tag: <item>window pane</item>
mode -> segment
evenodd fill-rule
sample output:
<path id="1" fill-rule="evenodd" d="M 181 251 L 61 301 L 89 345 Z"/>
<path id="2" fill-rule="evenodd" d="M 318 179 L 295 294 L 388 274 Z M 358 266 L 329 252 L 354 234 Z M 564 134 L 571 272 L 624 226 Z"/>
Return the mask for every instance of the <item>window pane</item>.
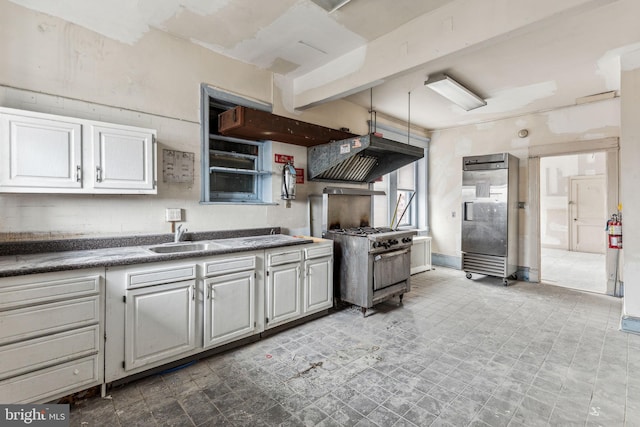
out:
<path id="1" fill-rule="evenodd" d="M 252 170 L 256 170 L 255 163 L 256 158 L 250 158 L 238 157 L 222 153 L 211 153 L 209 161 L 211 167 L 223 167 L 241 169 Z"/>
<path id="2" fill-rule="evenodd" d="M 210 192 L 227 193 L 254 193 L 254 183 L 255 177 L 252 175 L 248 175 L 218 172 L 212 172 L 210 179 Z"/>
<path id="3" fill-rule="evenodd" d="M 398 186 L 399 188 L 415 190 L 415 162 L 398 169 Z"/>
<path id="4" fill-rule="evenodd" d="M 257 145 L 249 144 L 244 144 L 236 142 L 227 141 L 221 140 L 212 140 L 210 148 L 219 151 L 224 151 L 234 153 L 256 156 L 258 155 L 259 150 Z"/>
<path id="5" fill-rule="evenodd" d="M 411 198 L 413 191 L 403 190 L 397 190 L 399 200 L 398 205 L 396 223 L 400 226 L 408 226 L 412 224 L 413 215 L 412 214 L 412 207 L 413 201 L 411 204 L 407 204 Z M 404 216 L 400 217 L 404 211 Z"/>

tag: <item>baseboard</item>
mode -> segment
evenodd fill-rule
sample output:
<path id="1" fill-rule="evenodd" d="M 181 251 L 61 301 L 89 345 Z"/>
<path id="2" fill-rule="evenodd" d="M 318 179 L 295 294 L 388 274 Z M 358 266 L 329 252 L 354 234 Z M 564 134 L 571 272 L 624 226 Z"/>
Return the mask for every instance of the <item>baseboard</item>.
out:
<path id="1" fill-rule="evenodd" d="M 462 258 L 458 256 L 453 256 L 436 253 L 432 253 L 432 265 L 440 266 L 450 268 L 461 270 L 462 266 Z"/>
<path id="2" fill-rule="evenodd" d="M 517 278 L 518 279 L 516 280 L 529 282 L 530 280 L 530 271 L 529 267 L 518 266 L 516 273 Z"/>
<path id="3" fill-rule="evenodd" d="M 623 332 L 627 332 L 636 334 L 640 334 L 640 318 L 631 316 L 623 315 L 621 321 L 621 326 L 620 328 Z"/>

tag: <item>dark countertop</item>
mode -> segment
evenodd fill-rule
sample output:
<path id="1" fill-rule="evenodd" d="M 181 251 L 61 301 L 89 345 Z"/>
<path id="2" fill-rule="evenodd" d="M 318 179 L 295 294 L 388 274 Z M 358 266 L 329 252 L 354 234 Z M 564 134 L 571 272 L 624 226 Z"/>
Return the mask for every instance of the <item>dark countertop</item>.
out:
<path id="1" fill-rule="evenodd" d="M 159 240 L 146 237 L 136 240 L 127 240 L 111 239 L 114 246 L 104 247 L 95 243 L 98 239 L 79 239 L 65 249 L 64 242 L 55 250 L 48 252 L 22 253 L 0 256 L 0 277 L 4 277 L 97 267 L 138 264 L 226 254 L 310 243 L 313 243 L 313 239 L 296 237 L 280 234 L 268 234 L 246 235 L 242 233 L 234 234 L 242 237 L 212 238 L 210 234 L 200 234 L 194 233 L 186 237 L 191 239 L 205 236 L 205 239 L 196 239 L 180 243 L 197 243 L 210 241 L 215 243 L 213 247 L 203 250 L 168 253 L 155 253 L 148 248 L 159 246 L 169 246 L 173 244 L 165 238 Z M 123 243 L 146 242 L 141 245 L 123 246 Z M 56 248 L 56 246 L 50 244 L 47 248 Z M 0 250 L 4 249 L 6 254 L 6 247 L 0 246 Z"/>

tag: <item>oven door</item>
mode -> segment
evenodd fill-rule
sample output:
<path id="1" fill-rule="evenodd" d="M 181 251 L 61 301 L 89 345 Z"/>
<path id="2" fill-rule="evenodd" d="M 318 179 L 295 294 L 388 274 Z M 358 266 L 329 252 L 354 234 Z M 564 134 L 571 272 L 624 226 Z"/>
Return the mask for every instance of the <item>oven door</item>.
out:
<path id="1" fill-rule="evenodd" d="M 376 291 L 407 280 L 410 276 L 410 264 L 411 260 L 410 251 L 410 247 L 405 249 L 373 255 L 373 289 Z"/>

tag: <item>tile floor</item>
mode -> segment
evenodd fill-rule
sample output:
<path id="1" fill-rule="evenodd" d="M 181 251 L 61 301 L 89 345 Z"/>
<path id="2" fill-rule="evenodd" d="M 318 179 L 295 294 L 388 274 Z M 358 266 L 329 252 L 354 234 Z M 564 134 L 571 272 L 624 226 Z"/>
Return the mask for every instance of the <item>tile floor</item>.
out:
<path id="1" fill-rule="evenodd" d="M 405 296 L 403 306 L 385 302 L 365 318 L 355 308 L 347 308 L 236 350 L 209 358 L 172 373 L 150 377 L 111 390 L 109 399 L 92 398 L 71 408 L 72 426 L 276 426 L 548 426 L 640 426 L 640 336 L 618 332 L 621 309 L 621 299 L 552 286 L 518 282 L 504 288 L 500 279 L 481 276 L 469 281 L 461 271 L 439 268 L 413 276 L 413 290 Z"/>
<path id="2" fill-rule="evenodd" d="M 541 253 L 541 280 L 545 283 L 581 290 L 605 294 L 607 285 L 606 281 L 605 258 L 604 254 L 585 253 L 565 250 L 546 248 L 542 248 Z"/>

